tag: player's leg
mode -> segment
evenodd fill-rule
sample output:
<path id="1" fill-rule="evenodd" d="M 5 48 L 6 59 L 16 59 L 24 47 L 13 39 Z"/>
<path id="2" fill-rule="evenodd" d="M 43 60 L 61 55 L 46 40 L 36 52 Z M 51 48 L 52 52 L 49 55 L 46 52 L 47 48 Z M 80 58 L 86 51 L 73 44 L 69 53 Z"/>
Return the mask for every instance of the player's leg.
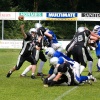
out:
<path id="1" fill-rule="evenodd" d="M 87 58 L 88 64 L 87 62 L 88 66 L 88 71 L 89 71 L 88 75 L 92 75 L 92 71 L 93 61 L 90 51 L 88 48 L 85 48 L 85 53 Z"/>
<path id="2" fill-rule="evenodd" d="M 37 76 L 46 75 L 42 73 L 42 70 L 44 65 L 47 60 L 42 50 L 41 50 L 39 54 L 39 59 L 41 59 L 40 65 L 38 67 Z"/>
<path id="3" fill-rule="evenodd" d="M 19 70 L 23 63 L 24 63 L 25 59 L 25 58 L 19 55 L 18 58 L 16 66 L 15 66 L 8 72 L 6 77 L 10 77 L 10 76 L 15 70 Z"/>

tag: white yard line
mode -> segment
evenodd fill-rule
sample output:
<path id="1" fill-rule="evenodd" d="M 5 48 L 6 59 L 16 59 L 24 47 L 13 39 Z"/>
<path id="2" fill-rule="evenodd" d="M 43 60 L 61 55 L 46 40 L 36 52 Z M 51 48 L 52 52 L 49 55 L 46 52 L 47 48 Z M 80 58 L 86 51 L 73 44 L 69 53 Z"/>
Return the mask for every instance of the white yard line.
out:
<path id="1" fill-rule="evenodd" d="M 69 90 L 65 92 L 61 95 L 56 98 L 55 100 L 61 100 L 62 98 L 63 97 L 67 95 L 69 93 L 79 87 L 77 86 L 74 87 Z"/>
<path id="2" fill-rule="evenodd" d="M 80 86 L 76 86 L 74 87 L 69 90 L 68 90 L 61 95 L 56 98 L 55 100 L 62 100 L 62 96 L 63 97 L 67 95 L 72 91 L 78 88 Z M 95 77 L 99 75 L 100 73 L 99 71 L 95 76 Z"/>

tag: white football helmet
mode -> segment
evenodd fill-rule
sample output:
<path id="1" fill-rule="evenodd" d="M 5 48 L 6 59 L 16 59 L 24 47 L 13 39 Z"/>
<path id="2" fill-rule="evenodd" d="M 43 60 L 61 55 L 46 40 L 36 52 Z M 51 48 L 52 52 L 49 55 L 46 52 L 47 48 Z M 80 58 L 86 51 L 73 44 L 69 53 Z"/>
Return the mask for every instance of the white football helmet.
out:
<path id="1" fill-rule="evenodd" d="M 100 26 L 99 25 L 95 25 L 93 29 L 93 32 L 96 33 L 97 33 L 98 30 L 100 30 Z"/>
<path id="2" fill-rule="evenodd" d="M 35 28 L 31 28 L 29 31 L 30 35 L 32 32 L 37 33 L 37 30 Z"/>
<path id="3" fill-rule="evenodd" d="M 55 52 L 55 51 L 52 47 L 48 47 L 45 52 L 46 55 L 51 58 Z"/>
<path id="4" fill-rule="evenodd" d="M 77 31 L 79 33 L 84 31 L 85 29 L 85 27 L 79 27 Z"/>
<path id="5" fill-rule="evenodd" d="M 58 60 L 60 60 L 56 57 L 52 57 L 50 60 L 50 64 L 54 65 L 55 67 L 58 63 Z"/>
<path id="6" fill-rule="evenodd" d="M 39 23 L 35 23 L 35 28 L 39 28 L 43 26 Z"/>

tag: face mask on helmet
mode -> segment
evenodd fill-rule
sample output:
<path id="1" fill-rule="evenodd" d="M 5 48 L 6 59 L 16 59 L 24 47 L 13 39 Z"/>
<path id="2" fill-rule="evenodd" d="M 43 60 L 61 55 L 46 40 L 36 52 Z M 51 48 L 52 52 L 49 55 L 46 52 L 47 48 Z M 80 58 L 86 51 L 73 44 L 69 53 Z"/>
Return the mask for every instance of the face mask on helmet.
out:
<path id="1" fill-rule="evenodd" d="M 35 33 L 37 33 L 37 30 L 35 28 L 31 28 L 29 31 L 30 34 Z"/>
<path id="2" fill-rule="evenodd" d="M 85 29 L 85 27 L 79 27 L 77 31 L 79 33 L 83 32 Z"/>
<path id="3" fill-rule="evenodd" d="M 35 23 L 35 28 L 39 28 L 43 26 L 39 23 Z"/>
<path id="4" fill-rule="evenodd" d="M 46 55 L 51 58 L 55 52 L 56 51 L 52 48 L 50 47 L 46 49 L 45 54 Z"/>
<path id="5" fill-rule="evenodd" d="M 60 60 L 56 57 L 54 57 L 50 59 L 50 64 L 56 66 L 58 64 L 58 60 Z"/>

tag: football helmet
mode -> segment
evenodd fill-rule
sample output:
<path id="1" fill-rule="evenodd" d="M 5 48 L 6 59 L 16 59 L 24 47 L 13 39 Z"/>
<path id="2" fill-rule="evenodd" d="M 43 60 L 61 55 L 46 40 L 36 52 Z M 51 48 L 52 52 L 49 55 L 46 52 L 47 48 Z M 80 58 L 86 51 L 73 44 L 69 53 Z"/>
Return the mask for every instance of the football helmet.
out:
<path id="1" fill-rule="evenodd" d="M 47 57 L 52 57 L 55 52 L 55 51 L 52 47 L 48 47 L 45 52 L 45 55 L 49 56 Z"/>
<path id="2" fill-rule="evenodd" d="M 100 30 L 100 26 L 99 25 L 95 25 L 93 29 L 93 32 L 95 33 L 99 32 L 97 31 Z"/>
<path id="3" fill-rule="evenodd" d="M 30 35 L 32 32 L 37 33 L 37 30 L 35 28 L 31 28 L 29 31 Z"/>
<path id="4" fill-rule="evenodd" d="M 52 57 L 50 60 L 50 64 L 56 66 L 58 64 L 58 60 L 60 60 L 56 57 Z"/>
<path id="5" fill-rule="evenodd" d="M 39 28 L 43 26 L 39 23 L 35 23 L 35 28 Z"/>
<path id="6" fill-rule="evenodd" d="M 79 27 L 77 31 L 79 33 L 84 31 L 85 29 L 85 27 Z"/>

